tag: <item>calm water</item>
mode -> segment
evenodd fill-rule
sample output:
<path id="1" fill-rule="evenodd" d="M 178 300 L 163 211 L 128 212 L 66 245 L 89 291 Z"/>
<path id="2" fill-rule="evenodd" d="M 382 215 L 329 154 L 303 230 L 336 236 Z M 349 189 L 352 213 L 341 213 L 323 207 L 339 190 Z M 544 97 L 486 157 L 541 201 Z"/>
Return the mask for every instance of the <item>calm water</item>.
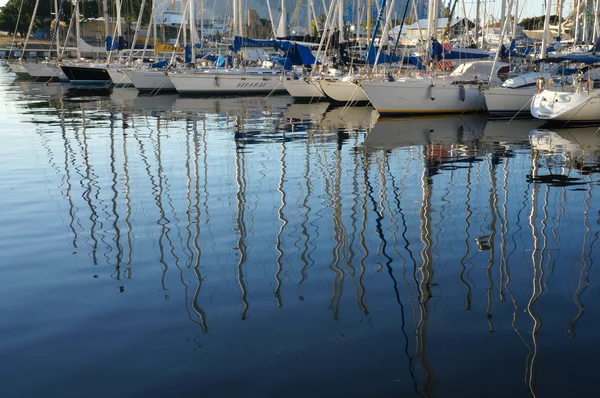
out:
<path id="1" fill-rule="evenodd" d="M 595 129 L 541 130 L 535 121 L 499 123 L 480 117 L 377 120 L 371 108 L 329 109 L 327 104 L 299 105 L 287 97 L 227 99 L 191 99 L 174 96 L 138 97 L 134 89 L 118 89 L 104 97 L 69 92 L 67 86 L 19 82 L 4 69 L 0 70 L 1 131 L 0 160 L 0 353 L 1 397 L 388 397 L 563 397 L 596 392 L 600 292 L 596 267 L 600 214 L 598 182 L 600 143 Z"/>

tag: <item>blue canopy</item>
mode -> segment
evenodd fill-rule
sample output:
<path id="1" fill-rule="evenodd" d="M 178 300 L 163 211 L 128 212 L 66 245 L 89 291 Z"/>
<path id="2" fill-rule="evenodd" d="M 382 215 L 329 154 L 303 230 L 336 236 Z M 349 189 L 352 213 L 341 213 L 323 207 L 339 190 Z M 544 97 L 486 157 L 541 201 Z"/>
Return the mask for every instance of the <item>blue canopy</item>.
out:
<path id="1" fill-rule="evenodd" d="M 232 57 L 230 56 L 218 56 L 218 58 L 214 61 L 213 66 L 216 67 L 220 67 L 233 66 Z"/>
<path id="2" fill-rule="evenodd" d="M 157 62 L 156 62 L 151 65 L 151 68 L 164 68 L 168 66 L 168 61 L 165 59 L 162 60 Z"/>
<path id="3" fill-rule="evenodd" d="M 543 58 L 535 61 L 537 63 L 552 63 L 569 62 L 578 63 L 593 64 L 600 63 L 600 56 L 582 55 L 573 54 L 575 55 L 563 55 Z"/>
<path id="4" fill-rule="evenodd" d="M 282 58 L 276 58 L 273 60 L 275 64 L 276 63 L 281 64 L 284 68 L 284 70 L 291 70 L 292 68 L 292 60 L 291 62 L 290 58 L 280 57 Z"/>
<path id="5" fill-rule="evenodd" d="M 292 65 L 302 65 L 307 66 L 314 65 L 316 61 L 315 57 L 309 48 L 303 45 L 297 43 L 293 43 L 288 41 L 274 41 L 274 47 L 279 50 L 283 51 L 285 53 L 285 57 L 289 59 Z"/>
<path id="6" fill-rule="evenodd" d="M 275 47 L 275 42 L 277 41 L 273 40 L 251 39 L 239 36 L 235 36 L 233 45 L 231 49 L 235 52 L 239 51 L 242 47 L 252 47 L 256 48 L 265 47 Z"/>

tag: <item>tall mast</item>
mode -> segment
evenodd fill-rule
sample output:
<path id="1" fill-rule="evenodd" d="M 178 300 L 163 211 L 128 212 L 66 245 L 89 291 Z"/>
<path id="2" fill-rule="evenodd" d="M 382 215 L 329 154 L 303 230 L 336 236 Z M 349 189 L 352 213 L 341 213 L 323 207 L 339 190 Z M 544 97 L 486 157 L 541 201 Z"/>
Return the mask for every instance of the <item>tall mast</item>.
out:
<path id="1" fill-rule="evenodd" d="M 367 38 L 370 34 L 371 30 L 371 14 L 372 16 L 371 8 L 371 4 L 372 0 L 367 0 Z"/>
<path id="2" fill-rule="evenodd" d="M 244 36 L 243 21 L 243 11 L 242 13 L 243 8 L 242 4 L 242 0 L 236 0 L 238 1 L 238 27 L 240 36 Z"/>
<path id="3" fill-rule="evenodd" d="M 104 36 L 106 37 L 110 35 L 109 25 L 108 18 L 108 2 L 107 0 L 103 0 L 102 2 L 103 10 L 104 26 L 105 28 L 104 32 Z M 113 46 L 114 38 L 110 37 L 110 43 L 107 43 L 107 49 L 106 47 L 107 52 L 112 50 Z"/>
<path id="4" fill-rule="evenodd" d="M 239 35 L 238 30 L 238 20 L 237 16 L 238 12 L 238 2 L 237 0 L 233 0 L 233 11 L 232 9 L 233 17 L 233 32 L 232 32 L 234 37 Z"/>
<path id="5" fill-rule="evenodd" d="M 39 2 L 39 0 L 36 0 L 31 19 L 27 34 L 20 58 L 22 60 L 24 56 L 25 52 L 25 48 L 26 48 L 30 37 L 33 26 L 35 22 L 36 15 Z"/>
<path id="6" fill-rule="evenodd" d="M 339 37 L 339 41 L 341 42 L 345 41 L 344 32 L 344 1 L 342 0 L 338 0 L 338 19 Z"/>
<path id="7" fill-rule="evenodd" d="M 283 37 L 287 36 L 286 16 L 287 12 L 286 9 L 285 0 L 281 0 L 281 14 L 277 34 L 279 37 Z"/>
<path id="8" fill-rule="evenodd" d="M 131 44 L 129 53 L 128 62 L 132 62 L 133 52 L 134 47 L 135 49 L 135 44 L 137 40 L 139 31 L 141 28 L 142 18 L 146 0 L 142 0 L 140 7 L 140 9 L 137 21 L 134 36 L 132 40 L 132 44 Z M 146 34 L 146 40 L 149 36 L 148 30 Z M 145 50 L 147 43 L 147 39 L 146 42 L 144 46 L 144 50 Z M 148 29 L 149 31 L 150 26 L 149 24 Z M 151 21 L 150 24 L 152 23 Z"/>
<path id="9" fill-rule="evenodd" d="M 576 10 L 575 25 L 574 34 L 572 34 L 572 35 L 574 39 L 575 43 L 577 43 L 578 31 L 579 31 L 580 15 L 580 0 L 576 0 L 576 4 L 575 8 Z"/>
<path id="10" fill-rule="evenodd" d="M 195 21 L 194 4 L 194 0 L 190 0 L 189 3 L 189 22 L 190 34 L 191 56 L 191 63 L 194 64 L 195 62 L 195 37 L 197 34 L 196 26 Z"/>
<path id="11" fill-rule="evenodd" d="M 512 34 L 512 38 L 515 39 L 517 34 L 517 30 L 519 11 L 519 0 L 515 0 L 515 4 L 513 16 L 513 23 Z"/>
<path id="12" fill-rule="evenodd" d="M 500 25 L 499 26 L 501 30 L 503 29 L 506 17 L 506 10 L 507 4 L 506 0 L 502 0 L 501 3 L 500 23 Z M 501 46 L 503 38 L 501 37 L 500 36 L 500 41 L 498 44 L 499 48 Z"/>
<path id="13" fill-rule="evenodd" d="M 586 14 L 588 6 L 588 0 L 584 0 L 583 15 L 582 13 L 583 19 L 583 20 L 582 40 L 584 44 L 587 44 L 587 16 Z"/>
<path id="14" fill-rule="evenodd" d="M 429 0 L 428 11 L 428 38 L 429 40 L 434 38 L 437 39 L 437 24 L 439 5 L 439 0 Z"/>
<path id="15" fill-rule="evenodd" d="M 54 0 L 55 16 L 55 32 L 54 39 L 56 42 L 56 55 L 57 59 L 59 58 L 60 46 L 60 36 L 59 31 L 60 33 L 59 25 L 60 17 L 58 5 L 58 1 Z M 52 48 L 50 51 L 51 52 Z M 51 55 L 50 53 L 48 54 Z"/>
<path id="16" fill-rule="evenodd" d="M 475 25 L 475 43 L 478 44 L 479 33 L 480 25 L 480 0 L 476 0 L 476 6 Z M 482 43 L 483 45 L 483 40 Z"/>
<path id="17" fill-rule="evenodd" d="M 116 23 L 117 41 L 122 35 L 121 16 L 121 2 L 120 0 L 116 0 L 115 2 L 116 8 Z"/>
<path id="18" fill-rule="evenodd" d="M 81 57 L 80 47 L 79 43 L 80 33 L 80 21 L 79 4 L 79 0 L 75 0 L 75 27 L 76 35 L 75 33 L 76 39 L 76 54 L 78 59 L 82 58 Z"/>
<path id="19" fill-rule="evenodd" d="M 547 37 L 549 33 L 549 25 L 551 9 L 552 0 L 547 0 L 546 8 L 546 12 L 543 31 L 542 42 L 541 46 L 542 46 L 540 57 L 545 58 L 546 57 Z"/>

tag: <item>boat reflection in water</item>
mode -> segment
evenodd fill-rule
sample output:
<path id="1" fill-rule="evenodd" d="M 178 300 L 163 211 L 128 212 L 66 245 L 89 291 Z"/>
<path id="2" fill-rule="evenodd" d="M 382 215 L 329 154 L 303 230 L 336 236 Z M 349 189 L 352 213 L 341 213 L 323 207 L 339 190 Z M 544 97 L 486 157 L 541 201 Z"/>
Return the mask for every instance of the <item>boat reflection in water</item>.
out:
<path id="1" fill-rule="evenodd" d="M 256 395 L 327 396 L 549 396 L 568 396 L 579 387 L 552 376 L 556 371 L 592 386 L 578 374 L 594 367 L 589 355 L 596 333 L 593 320 L 600 307 L 590 295 L 598 231 L 596 144 L 586 142 L 579 153 L 565 133 L 552 131 L 564 141 L 550 145 L 532 122 L 488 122 L 480 116 L 377 120 L 372 108 L 331 108 L 320 103 L 308 108 L 276 98 L 209 99 L 165 97 L 132 97 L 115 91 L 108 97 L 77 101 L 49 100 L 33 121 L 32 148 L 45 163 L 41 173 L 20 176 L 27 182 L 44 175 L 42 213 L 43 227 L 57 235 L 60 243 L 53 248 L 66 262 L 43 282 L 54 294 L 70 282 L 68 300 L 58 301 L 70 330 L 41 333 L 21 351 L 49 355 L 56 334 L 63 334 L 87 347 L 91 338 L 100 349 L 85 348 L 85 358 L 73 351 L 64 359 L 70 367 L 81 362 L 141 394 L 122 377 L 132 368 L 136 383 L 168 395 L 196 395 L 200 374 L 204 392 L 211 396 Z M 26 395 L 52 384 L 77 389 L 88 386 L 89 379 L 72 377 L 61 371 L 22 392 Z M 14 302 L 15 311 L 58 311 L 53 302 L 42 306 L 44 294 Z M 8 381 L 23 369 L 42 374 L 42 364 L 19 362 L 8 370 Z M 555 184 L 544 176 L 553 174 L 575 179 L 572 184 Z M 78 278 L 95 281 L 79 288 L 68 277 L 76 270 Z M 73 303 L 74 296 L 86 301 L 86 318 Z M 105 359 L 109 351 L 129 353 L 117 361 Z M 29 263 L 21 257 L 13 257 L 18 273 Z M 106 396 L 112 387 L 101 385 L 97 393 Z M 106 315 L 121 322 L 106 326 Z M 575 357 L 568 362 L 557 350 Z M 155 366 L 149 355 L 162 358 Z M 33 229 L 24 216 L 20 222 Z"/>

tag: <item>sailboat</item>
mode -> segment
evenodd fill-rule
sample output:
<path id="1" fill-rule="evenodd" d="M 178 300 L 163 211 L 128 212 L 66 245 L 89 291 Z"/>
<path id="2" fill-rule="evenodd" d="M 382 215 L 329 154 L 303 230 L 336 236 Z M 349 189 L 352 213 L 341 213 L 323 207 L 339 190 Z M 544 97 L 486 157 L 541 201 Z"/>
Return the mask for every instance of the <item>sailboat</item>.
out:
<path id="1" fill-rule="evenodd" d="M 81 46 L 86 44 L 81 38 L 80 25 L 79 0 L 75 2 L 75 10 L 73 18 L 75 18 L 75 27 L 77 42 L 77 61 L 73 62 L 63 62 L 60 66 L 62 70 L 72 84 L 76 86 L 94 86 L 107 87 L 112 85 L 112 81 L 108 71 L 108 67 L 117 67 L 121 65 L 109 65 L 110 56 L 110 52 L 116 48 L 120 50 L 124 48 L 124 42 L 119 36 L 118 45 L 113 39 L 109 32 L 108 5 L 107 0 L 103 0 L 104 20 L 106 39 L 106 49 L 108 60 L 105 62 L 81 62 L 81 52 L 87 50 Z M 117 14 L 116 23 L 118 27 L 121 23 L 120 12 L 120 1 L 116 0 L 116 5 Z M 105 48 L 93 48 L 94 51 L 101 52 Z"/>
<path id="2" fill-rule="evenodd" d="M 500 84 L 500 80 L 497 76 L 499 70 L 506 66 L 506 63 L 489 61 L 477 61 L 461 65 L 448 76 L 423 76 L 399 79 L 395 81 L 365 81 L 361 84 L 367 96 L 377 111 L 383 115 L 436 114 L 486 111 L 485 98 L 481 91 L 483 82 L 492 81 Z"/>
<path id="3" fill-rule="evenodd" d="M 435 75 L 435 69 L 430 76 L 423 76 L 400 78 L 394 81 L 387 76 L 383 81 L 379 80 L 363 81 L 361 85 L 371 103 L 380 114 L 385 115 L 437 114 L 485 111 L 485 98 L 481 91 L 485 82 L 501 84 L 497 73 L 509 64 L 499 61 L 475 61 L 462 64 L 449 75 L 443 76 Z M 432 40 L 432 50 L 441 51 L 441 45 L 436 41 L 437 31 L 437 22 L 439 7 L 439 0 L 429 0 L 428 31 Z M 440 54 L 431 54 L 432 66 L 436 65 L 435 60 Z"/>
<path id="4" fill-rule="evenodd" d="M 22 65 L 26 70 L 34 81 L 49 82 L 66 82 L 69 80 L 58 65 L 56 60 L 51 60 L 52 48 L 50 48 L 48 54 L 48 58 L 41 62 L 23 62 Z M 55 44 L 56 56 L 57 61 L 60 57 L 60 29 L 59 25 L 61 14 L 58 4 L 58 0 L 54 0 L 55 19 L 54 20 L 54 33 L 52 37 L 52 44 Z M 36 17 L 35 16 L 32 16 L 32 20 Z"/>
<path id="5" fill-rule="evenodd" d="M 266 94 L 287 91 L 281 82 L 285 73 L 284 68 L 266 67 L 243 67 L 239 66 L 241 62 L 239 51 L 246 40 L 238 35 L 241 31 L 241 5 L 239 8 L 238 0 L 234 0 L 234 54 L 230 56 L 221 56 L 217 61 L 218 66 L 213 68 L 169 71 L 167 74 L 175 88 L 180 94 L 204 95 L 241 95 Z M 282 18 L 283 30 L 285 34 L 285 18 Z M 282 0 L 282 15 L 286 11 Z M 262 46 L 268 45 L 270 41 L 266 41 Z M 262 45 L 256 43 L 257 47 Z"/>

